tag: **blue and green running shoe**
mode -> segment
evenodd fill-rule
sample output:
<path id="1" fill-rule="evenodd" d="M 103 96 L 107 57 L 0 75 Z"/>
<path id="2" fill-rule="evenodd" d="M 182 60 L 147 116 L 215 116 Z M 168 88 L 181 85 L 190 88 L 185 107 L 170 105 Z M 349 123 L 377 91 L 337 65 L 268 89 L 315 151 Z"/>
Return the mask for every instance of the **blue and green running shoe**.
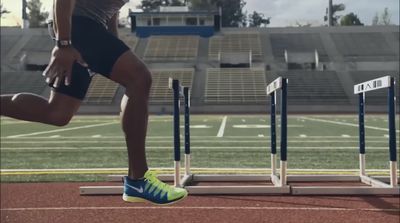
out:
<path id="1" fill-rule="evenodd" d="M 158 179 L 154 173 L 147 171 L 145 174 L 143 179 L 137 180 L 132 180 L 127 177 L 124 177 L 124 189 L 123 200 L 129 202 L 150 202 L 154 204 L 161 205 L 165 205 L 174 203 L 183 199 L 189 194 L 184 188 L 178 188 L 174 187 L 162 182 Z"/>

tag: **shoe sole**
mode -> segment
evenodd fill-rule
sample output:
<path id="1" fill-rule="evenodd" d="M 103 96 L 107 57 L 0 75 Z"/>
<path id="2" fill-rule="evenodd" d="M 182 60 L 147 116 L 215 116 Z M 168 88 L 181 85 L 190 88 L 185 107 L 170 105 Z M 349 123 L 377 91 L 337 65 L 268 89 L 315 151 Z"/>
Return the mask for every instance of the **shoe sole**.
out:
<path id="1" fill-rule="evenodd" d="M 127 202 L 136 203 L 149 203 L 160 206 L 165 206 L 177 203 L 177 202 L 181 201 L 187 197 L 188 195 L 188 193 L 187 192 L 184 196 L 176 200 L 172 201 L 168 203 L 160 204 L 162 203 L 156 203 L 146 199 L 138 197 L 132 197 L 125 194 L 123 194 L 123 200 Z"/>

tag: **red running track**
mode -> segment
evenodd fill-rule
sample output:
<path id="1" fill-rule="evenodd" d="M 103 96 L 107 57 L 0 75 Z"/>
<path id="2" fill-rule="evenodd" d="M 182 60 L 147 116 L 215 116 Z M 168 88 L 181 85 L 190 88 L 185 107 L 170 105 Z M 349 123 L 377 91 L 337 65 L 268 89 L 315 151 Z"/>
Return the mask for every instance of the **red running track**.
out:
<path id="1" fill-rule="evenodd" d="M 89 223 L 138 222 L 155 223 L 172 222 L 176 223 L 183 222 L 229 223 L 236 222 L 245 223 L 249 222 L 312 223 L 329 223 L 333 222 L 348 223 L 362 222 L 395 223 L 400 223 L 400 196 L 278 196 L 190 196 L 183 201 L 171 206 L 157 206 L 141 203 L 136 204 L 126 203 L 118 196 L 80 196 L 78 187 L 85 185 L 101 185 L 101 183 L 25 183 L 14 184 L 3 183 L 1 187 L 1 222 L 36 223 Z"/>

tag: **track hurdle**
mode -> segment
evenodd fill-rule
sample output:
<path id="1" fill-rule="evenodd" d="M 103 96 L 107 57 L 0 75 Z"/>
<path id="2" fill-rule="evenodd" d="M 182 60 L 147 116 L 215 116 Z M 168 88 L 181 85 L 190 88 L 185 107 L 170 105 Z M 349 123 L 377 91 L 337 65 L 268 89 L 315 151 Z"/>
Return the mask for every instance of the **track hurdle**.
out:
<path id="1" fill-rule="evenodd" d="M 185 171 L 185 176 L 189 176 L 187 171 L 189 171 L 188 167 L 190 158 L 190 146 L 189 119 L 190 97 L 190 92 L 188 87 L 184 87 L 179 84 L 179 80 L 175 80 L 169 77 L 168 87 L 173 90 L 173 100 L 174 111 L 173 115 L 174 131 L 174 175 L 159 175 L 158 179 L 165 182 L 174 182 L 174 186 L 181 187 L 186 180 L 186 178 L 181 179 L 180 172 L 180 114 L 179 110 L 180 106 L 180 98 L 184 96 L 185 102 L 185 123 L 185 144 Z M 80 189 L 80 195 L 118 195 L 123 193 L 123 186 L 81 186 Z M 123 182 L 123 175 L 109 175 L 107 179 L 111 182 Z"/>
<path id="2" fill-rule="evenodd" d="M 180 84 L 179 80 L 170 78 L 169 81 L 169 88 L 173 90 L 173 102 L 174 106 L 173 113 L 173 120 L 174 142 L 174 187 L 182 187 L 186 184 L 190 177 L 190 92 L 189 88 L 181 85 Z M 181 170 L 180 166 L 181 156 L 180 148 L 181 150 L 180 139 L 180 108 L 181 96 L 184 100 L 184 129 L 185 135 L 184 139 L 185 157 L 185 172 L 183 178 L 181 178 Z"/>
<path id="3" fill-rule="evenodd" d="M 400 188 L 398 184 L 397 169 L 396 141 L 395 118 L 395 78 L 388 76 L 379 78 L 362 83 L 361 83 L 354 86 L 354 94 L 358 95 L 359 101 L 359 165 L 360 167 L 359 176 L 345 176 L 341 175 L 333 176 L 320 176 L 316 175 L 312 176 L 289 176 L 288 181 L 297 182 L 301 181 L 306 182 L 358 182 L 363 184 L 366 186 L 292 186 L 292 193 L 300 195 L 302 194 L 323 195 L 385 195 L 396 195 L 400 194 Z M 365 143 L 365 129 L 364 125 L 365 107 L 365 93 L 369 91 L 379 90 L 380 89 L 388 89 L 388 112 L 389 132 L 390 172 L 390 183 L 385 182 L 380 178 L 376 177 L 376 178 L 371 177 L 366 174 Z"/>
<path id="4" fill-rule="evenodd" d="M 286 183 L 286 170 L 287 166 L 286 162 L 287 146 L 286 128 L 281 128 L 281 161 L 280 176 L 277 175 L 276 160 L 276 129 L 271 127 L 271 135 L 275 136 L 274 140 L 271 143 L 271 166 L 272 170 L 270 176 L 266 175 L 208 175 L 192 174 L 190 171 L 190 142 L 189 144 L 190 132 L 185 130 L 185 172 L 181 186 L 185 187 L 189 192 L 191 194 L 270 194 L 290 194 L 290 188 Z M 283 103 L 281 113 L 281 122 L 286 123 L 287 116 L 286 109 L 286 103 L 287 91 L 286 86 L 287 80 L 283 78 L 278 78 L 267 87 L 267 91 L 271 96 L 271 114 L 272 122 L 275 123 L 275 104 L 276 92 L 281 89 L 282 93 L 281 96 Z M 185 126 L 189 130 L 189 116 L 188 104 L 190 100 L 187 95 L 184 94 L 185 100 Z M 178 100 L 178 89 L 177 84 L 174 86 L 175 104 Z M 179 133 L 175 126 L 174 136 L 177 141 L 179 137 Z M 174 114 L 179 114 L 179 106 L 174 106 L 175 109 Z M 180 178 L 179 167 L 177 170 L 175 180 Z M 175 153 L 179 153 L 180 151 L 177 144 L 175 144 Z M 218 185 L 218 183 L 221 184 L 234 184 L 228 186 Z M 211 185 L 197 185 L 200 184 L 208 184 L 213 184 Z M 257 183 L 259 185 L 249 185 Z M 265 183 L 267 185 L 261 185 Z M 178 122 L 176 122 L 177 127 Z"/>

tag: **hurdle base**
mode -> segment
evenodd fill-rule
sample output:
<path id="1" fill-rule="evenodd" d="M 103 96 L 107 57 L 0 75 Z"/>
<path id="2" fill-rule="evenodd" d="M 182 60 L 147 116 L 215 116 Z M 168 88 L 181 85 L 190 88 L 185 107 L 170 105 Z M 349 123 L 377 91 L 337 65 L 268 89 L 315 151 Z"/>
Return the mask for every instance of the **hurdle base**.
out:
<path id="1" fill-rule="evenodd" d="M 193 174 L 190 179 L 184 184 L 184 188 L 188 190 L 189 194 L 198 195 L 256 195 L 279 194 L 290 194 L 291 191 L 289 186 L 285 185 L 282 186 L 274 185 L 273 184 L 271 176 L 261 175 L 199 175 Z M 261 183 L 271 183 L 271 185 L 231 185 L 227 186 L 223 185 L 197 185 L 195 184 L 208 183 L 218 183 L 216 182 L 225 183 L 238 183 L 242 184 Z M 276 175 L 275 177 L 279 179 Z"/>
<path id="2" fill-rule="evenodd" d="M 398 186 L 392 187 L 390 184 L 390 177 L 375 177 L 373 178 L 366 175 L 362 176 L 340 175 L 306 175 L 304 176 L 288 176 L 288 180 L 291 188 L 291 194 L 294 195 L 400 195 L 400 187 Z M 359 183 L 364 185 L 356 186 L 306 186 L 290 185 L 292 183 L 302 183 L 300 182 L 307 183 L 335 182 L 338 183 Z"/>
<path id="3" fill-rule="evenodd" d="M 289 185 L 279 186 L 250 185 L 236 186 L 192 186 L 191 184 L 214 182 L 238 182 L 242 183 L 259 182 L 272 183 L 272 177 L 265 175 L 204 175 L 192 174 L 183 176 L 181 182 L 191 195 L 203 195 L 207 194 L 212 195 L 222 194 L 241 195 L 255 195 L 281 194 L 304 195 L 400 195 L 400 186 L 390 187 L 390 178 L 380 176 L 374 177 L 350 175 L 288 175 L 287 180 Z M 80 195 L 122 195 L 123 191 L 123 186 L 84 186 L 80 188 Z M 354 186 L 308 186 L 290 185 L 296 183 L 303 183 L 309 183 L 333 182 L 342 183 L 358 183 L 366 185 Z M 173 182 L 174 175 L 159 175 L 159 179 L 165 182 Z M 109 180 L 115 182 L 122 182 L 123 176 L 119 175 L 110 175 Z M 373 179 L 374 186 L 367 185 L 370 179 Z M 375 181 L 379 181 L 378 185 Z"/>
<path id="4" fill-rule="evenodd" d="M 304 187 L 300 186 L 292 186 L 292 195 L 399 195 L 400 187 L 394 188 L 377 188 L 366 186 L 346 186 L 338 187 L 340 186 L 335 187 L 329 186 L 308 186 Z"/>

